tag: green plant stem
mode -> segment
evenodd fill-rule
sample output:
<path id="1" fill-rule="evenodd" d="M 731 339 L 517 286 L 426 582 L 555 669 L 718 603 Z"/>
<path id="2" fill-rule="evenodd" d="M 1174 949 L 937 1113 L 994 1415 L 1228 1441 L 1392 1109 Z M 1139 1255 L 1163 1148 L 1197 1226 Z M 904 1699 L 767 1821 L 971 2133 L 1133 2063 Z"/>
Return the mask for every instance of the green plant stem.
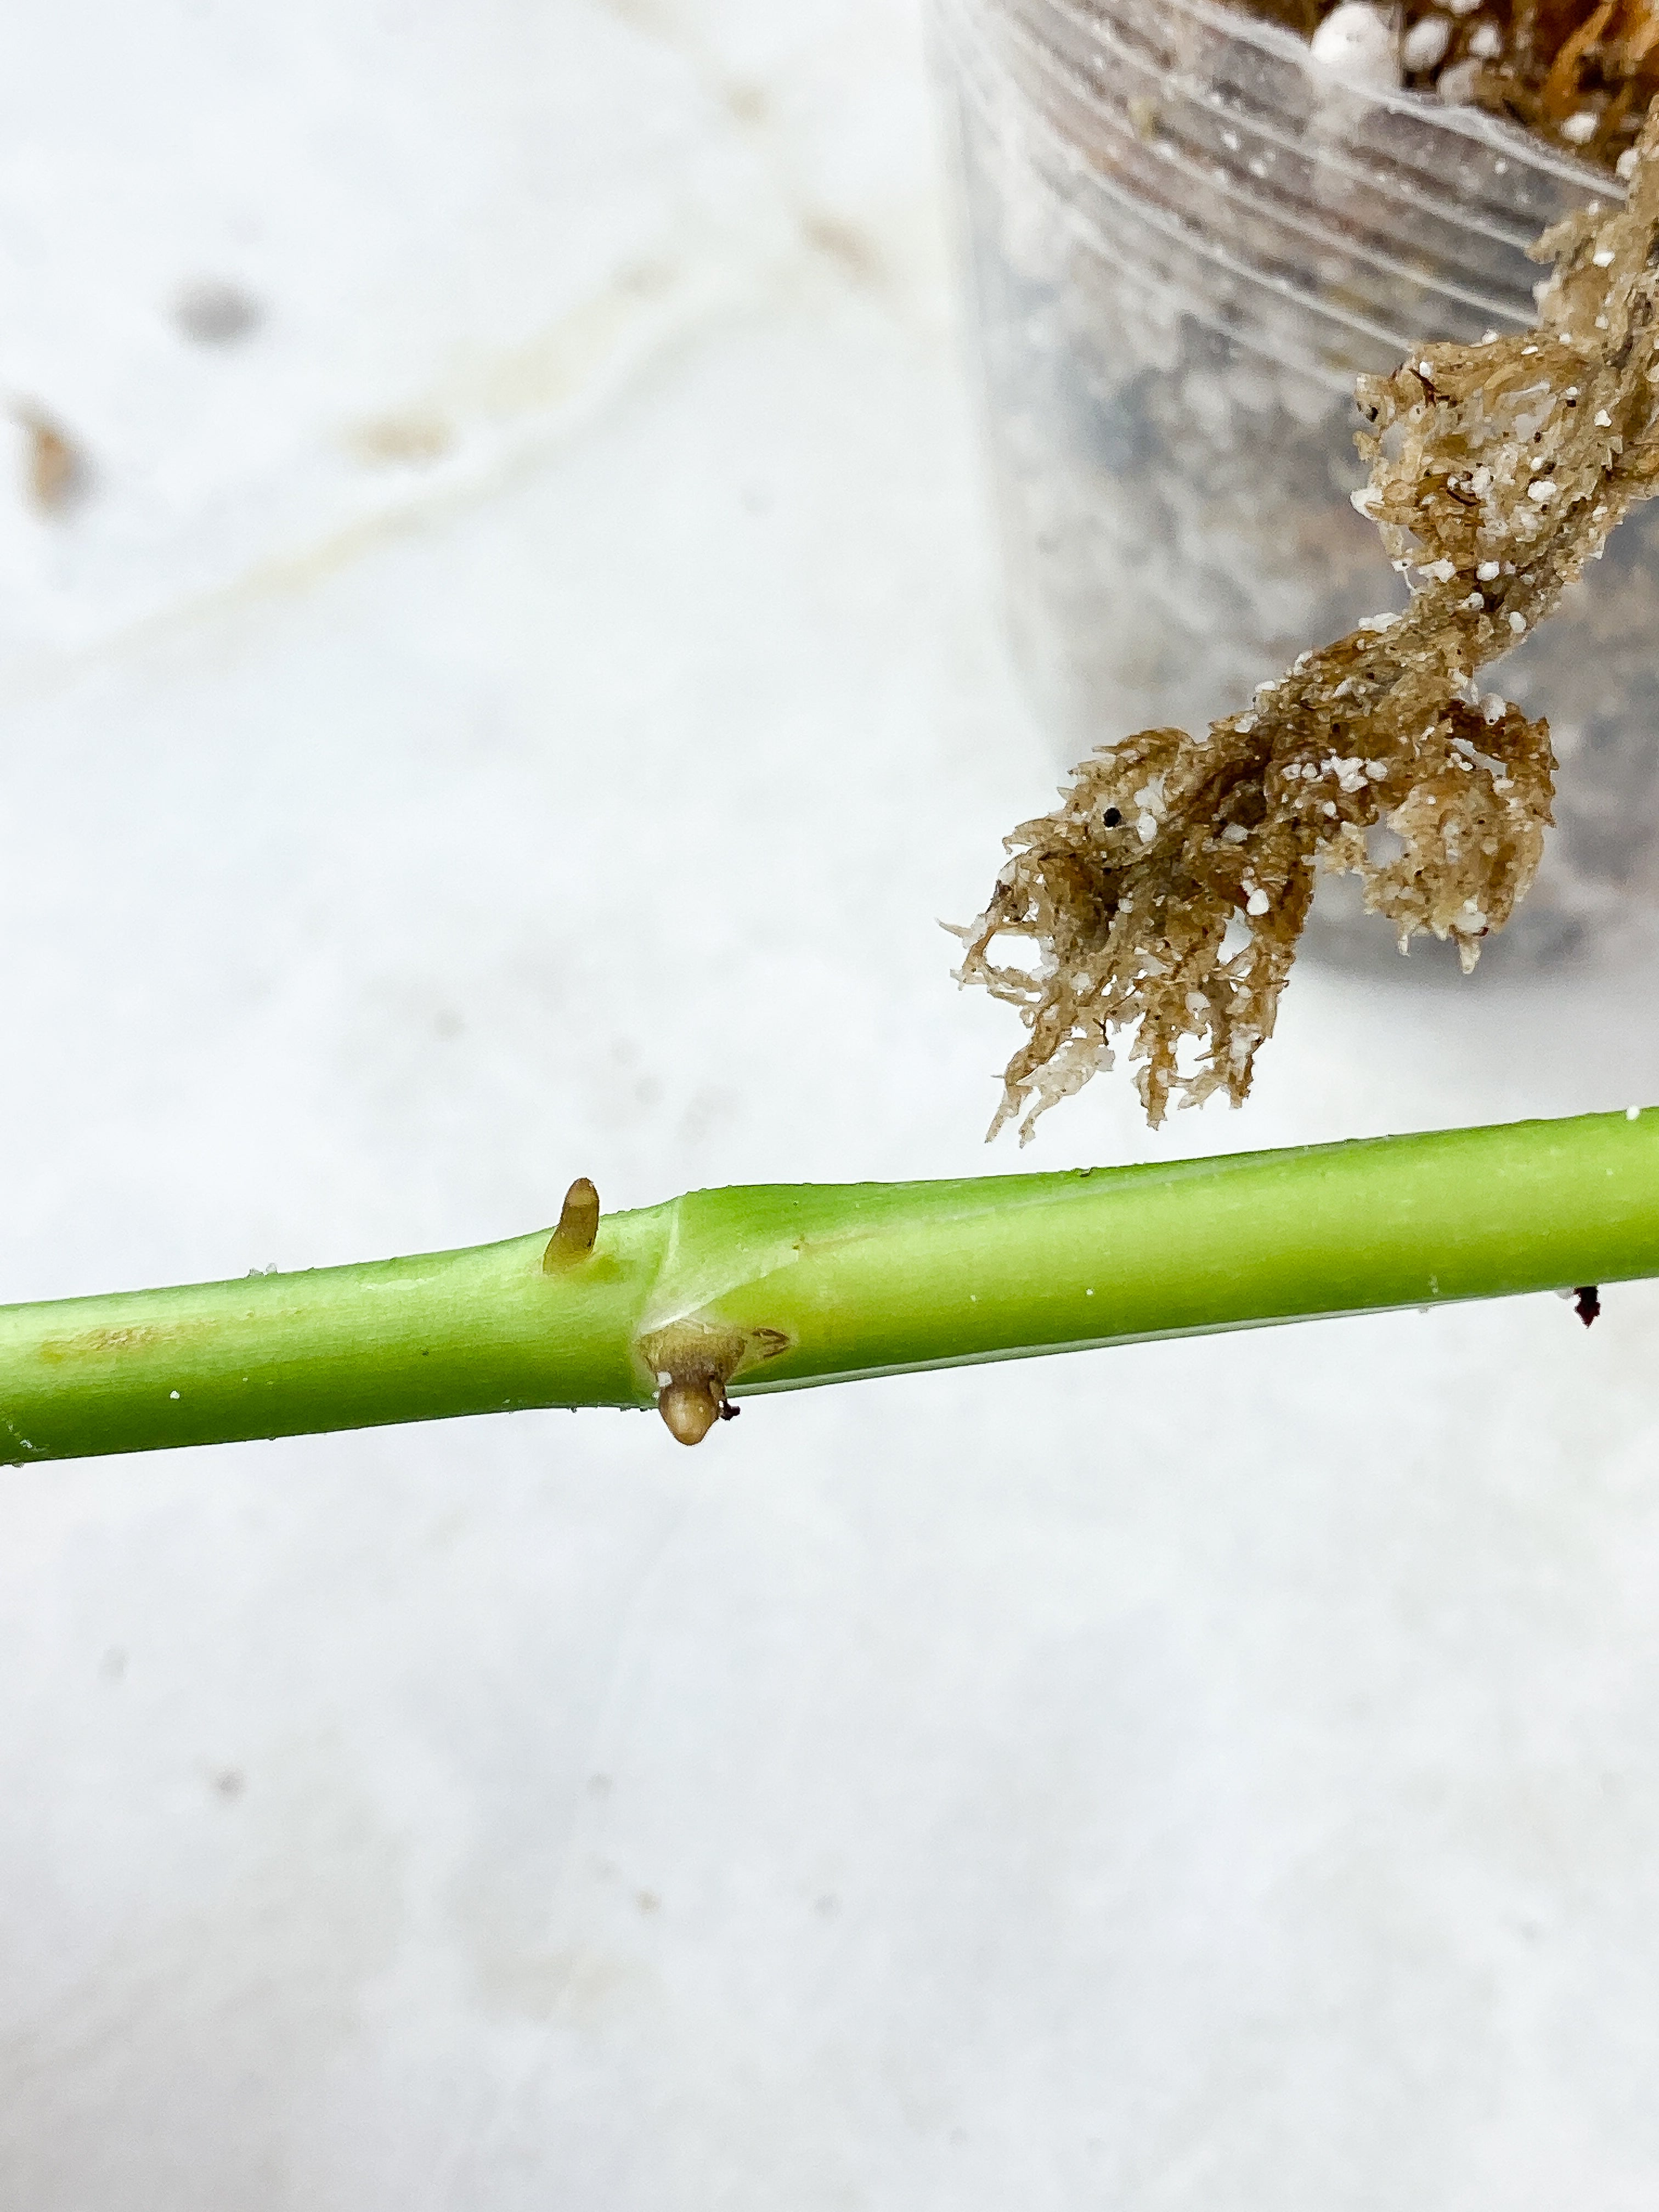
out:
<path id="1" fill-rule="evenodd" d="M 695 1193 L 637 1212 L 602 1215 L 592 1250 L 548 1252 L 549 1231 L 466 1250 L 300 1273 L 0 1309 L 0 1461 L 22 1462 L 547 1407 L 651 1405 L 664 1376 L 707 1376 L 737 1396 L 862 1377 L 1330 1315 L 1481 1298 L 1659 1274 L 1659 1109 L 1232 1156 L 1170 1164 L 894 1185 L 760 1186 Z"/>

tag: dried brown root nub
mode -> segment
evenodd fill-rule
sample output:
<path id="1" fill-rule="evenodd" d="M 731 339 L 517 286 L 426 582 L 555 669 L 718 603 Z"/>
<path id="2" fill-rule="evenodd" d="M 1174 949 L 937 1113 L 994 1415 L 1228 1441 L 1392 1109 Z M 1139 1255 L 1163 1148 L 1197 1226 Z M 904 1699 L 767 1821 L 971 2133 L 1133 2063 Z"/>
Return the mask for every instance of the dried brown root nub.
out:
<path id="1" fill-rule="evenodd" d="M 600 1215 L 600 1204 L 596 1188 L 591 1180 L 584 1176 L 574 1182 L 566 1194 L 558 1223 L 544 1249 L 542 1263 L 544 1272 L 550 1273 L 586 1256 L 592 1249 L 597 1236 Z"/>
<path id="2" fill-rule="evenodd" d="M 649 1365 L 657 1388 L 657 1407 L 671 1434 L 684 1445 L 698 1444 L 718 1420 L 736 1419 L 739 1410 L 727 1396 L 727 1384 L 744 1357 L 748 1344 L 741 1332 L 691 1317 L 642 1337 L 638 1346 L 640 1356 Z"/>
<path id="3" fill-rule="evenodd" d="M 1425 930 L 1457 943 L 1466 970 L 1531 884 L 1552 813 L 1553 764 L 1546 724 L 1478 690 L 1476 672 L 1544 619 L 1628 508 L 1659 485 L 1659 110 L 1645 121 L 1626 203 L 1570 216 L 1532 249 L 1556 269 L 1540 294 L 1539 329 L 1477 345 L 1431 344 L 1389 377 L 1358 380 L 1370 482 L 1353 503 L 1376 521 L 1396 565 L 1415 572 L 1408 611 L 1376 616 L 1258 690 L 1254 707 L 1199 733 L 1156 729 L 1098 750 L 1076 770 L 1057 810 L 1015 830 L 990 904 L 967 928 L 959 978 L 1016 1006 L 1030 1035 L 1009 1063 L 992 1133 L 1018 1117 L 1024 1142 L 1039 1115 L 1113 1062 L 1112 1038 L 1127 1030 L 1148 1121 L 1220 1091 L 1241 1104 L 1276 1015 L 1320 868 L 1358 872 L 1368 907 L 1392 921 L 1403 943 Z M 1000 937 L 1030 939 L 1037 958 L 1026 967 L 992 959 Z M 1379 854 L 1371 833 L 1385 830 L 1399 849 Z"/>
<path id="4" fill-rule="evenodd" d="M 698 1444 L 719 1419 L 735 1418 L 740 1409 L 732 1404 L 716 1379 L 696 1382 L 689 1381 L 672 1382 L 659 1392 L 658 1402 L 662 1419 L 677 1442 L 688 1446 Z"/>

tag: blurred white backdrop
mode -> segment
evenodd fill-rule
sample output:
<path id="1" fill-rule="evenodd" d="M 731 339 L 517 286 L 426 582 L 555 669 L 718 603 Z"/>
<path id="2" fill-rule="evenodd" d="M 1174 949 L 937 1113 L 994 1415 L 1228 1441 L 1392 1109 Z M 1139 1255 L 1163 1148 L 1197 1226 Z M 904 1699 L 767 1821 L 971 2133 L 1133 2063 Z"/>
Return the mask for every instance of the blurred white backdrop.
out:
<path id="1" fill-rule="evenodd" d="M 966 2209 L 1650 2206 L 1659 2181 L 1659 1291 L 1615 1290 L 1590 1334 L 1553 1298 L 991 1369 L 762 1401 L 691 1455 L 647 1418 L 551 1415 L 0 1474 L 0 2202 L 40 2212 Z M 578 1172 L 614 1207 L 720 1181 L 949 1174 L 1017 1164 L 981 1149 L 1007 1018 L 953 992 L 936 918 L 979 905 L 1006 826 L 1045 803 L 1054 767 L 1006 669 L 957 307 L 945 164 L 910 0 L 495 0 L 458 12 L 373 0 L 246 7 L 83 0 L 15 23 L 0 102 L 0 641 L 3 1094 L 0 1297 L 33 1297 L 480 1241 L 548 1220 Z M 1659 1099 L 1652 980 L 1439 988 L 1299 975 L 1252 1105 L 1145 1135 L 1121 1083 L 1053 1115 L 1024 1166 L 1155 1156 Z M 74 467 L 53 502 L 30 496 L 46 424 Z"/>

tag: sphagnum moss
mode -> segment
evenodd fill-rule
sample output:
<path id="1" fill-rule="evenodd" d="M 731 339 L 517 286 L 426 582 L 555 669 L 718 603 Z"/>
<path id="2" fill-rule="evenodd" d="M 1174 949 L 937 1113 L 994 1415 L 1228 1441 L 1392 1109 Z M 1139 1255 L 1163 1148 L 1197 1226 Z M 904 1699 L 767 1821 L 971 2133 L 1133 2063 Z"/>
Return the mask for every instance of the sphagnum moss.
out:
<path id="1" fill-rule="evenodd" d="M 1476 673 L 1544 620 L 1625 514 L 1659 484 L 1659 107 L 1644 125 L 1624 205 L 1593 205 L 1553 227 L 1531 250 L 1554 271 L 1540 292 L 1537 328 L 1480 344 L 1429 343 L 1391 375 L 1358 380 L 1370 483 L 1354 496 L 1413 586 L 1407 612 L 1376 616 L 1259 690 L 1253 707 L 1196 734 L 1161 727 L 1098 749 L 1076 769 L 1057 810 L 1015 830 L 989 905 L 968 927 L 958 975 L 1017 1006 L 1030 1034 L 1009 1063 L 992 1133 L 1018 1117 L 1024 1142 L 1039 1115 L 1113 1062 L 1113 1037 L 1127 1031 L 1149 1121 L 1220 1091 L 1241 1104 L 1269 1036 L 1321 868 L 1359 873 L 1367 902 L 1407 940 L 1425 931 L 1456 942 L 1467 971 L 1530 884 L 1551 817 L 1553 763 L 1546 723 L 1478 689 Z M 991 957 L 1005 936 L 1033 941 L 1036 962 L 1023 968 Z M 1392 857 L 1372 849 L 1382 829 L 1395 833 Z"/>

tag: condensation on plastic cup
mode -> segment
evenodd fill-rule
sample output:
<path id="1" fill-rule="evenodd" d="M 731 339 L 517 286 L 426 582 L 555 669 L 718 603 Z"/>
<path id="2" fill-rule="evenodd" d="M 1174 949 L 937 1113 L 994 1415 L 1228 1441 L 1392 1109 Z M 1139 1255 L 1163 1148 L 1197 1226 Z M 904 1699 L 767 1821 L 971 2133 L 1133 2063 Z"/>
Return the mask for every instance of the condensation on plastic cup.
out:
<path id="1" fill-rule="evenodd" d="M 1419 343 L 1525 326 L 1540 273 L 1525 250 L 1548 221 L 1620 187 L 1476 111 L 1337 79 L 1292 35 L 1206 0 L 935 0 L 936 33 L 958 135 L 985 398 L 1012 629 L 1037 707 L 1069 764 L 1094 745 L 1146 726 L 1203 727 L 1313 646 L 1405 597 L 1375 533 L 1348 504 L 1364 474 L 1353 447 L 1355 375 L 1391 369 Z M 1501 663 L 1491 680 L 1551 723 L 1559 761 L 1556 820 L 1537 885 L 1499 943 L 1505 964 L 1540 964 L 1641 939 L 1659 900 L 1659 501 L 1638 510 L 1558 617 Z M 1310 939 L 1315 951 L 1392 957 L 1386 925 L 1363 915 L 1353 878 L 1325 879 Z"/>

